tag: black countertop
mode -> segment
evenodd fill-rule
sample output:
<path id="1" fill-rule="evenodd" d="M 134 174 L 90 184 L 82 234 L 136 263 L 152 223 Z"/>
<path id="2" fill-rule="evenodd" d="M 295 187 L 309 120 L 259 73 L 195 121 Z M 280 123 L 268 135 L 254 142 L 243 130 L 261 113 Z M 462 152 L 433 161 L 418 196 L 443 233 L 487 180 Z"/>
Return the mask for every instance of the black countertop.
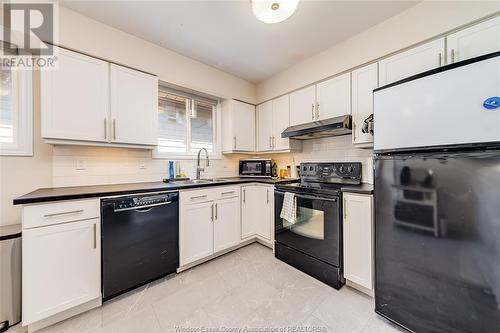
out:
<path id="1" fill-rule="evenodd" d="M 341 186 L 341 191 L 344 192 L 362 194 L 373 194 L 374 188 L 375 187 L 371 184 L 363 183 L 359 185 L 346 185 L 342 187 Z"/>
<path id="2" fill-rule="evenodd" d="M 275 179 L 230 177 L 232 178 L 219 178 L 218 181 L 213 181 L 205 183 L 175 183 L 155 182 L 133 183 L 104 185 L 86 186 L 47 188 L 41 188 L 12 200 L 14 205 L 27 204 L 66 200 L 123 195 L 163 191 L 169 191 L 189 189 L 213 186 L 220 186 L 247 183 L 261 183 L 268 184 L 289 183 L 298 182 L 300 179 Z"/>

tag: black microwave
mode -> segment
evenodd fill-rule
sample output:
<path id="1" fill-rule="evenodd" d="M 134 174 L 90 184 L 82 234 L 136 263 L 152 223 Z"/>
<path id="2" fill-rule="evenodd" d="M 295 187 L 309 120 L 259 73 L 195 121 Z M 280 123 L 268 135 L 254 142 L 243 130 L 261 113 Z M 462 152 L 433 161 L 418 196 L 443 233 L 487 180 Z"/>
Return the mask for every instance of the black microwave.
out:
<path id="1" fill-rule="evenodd" d="M 261 177 L 272 178 L 272 159 L 246 159 L 239 161 L 239 177 Z"/>

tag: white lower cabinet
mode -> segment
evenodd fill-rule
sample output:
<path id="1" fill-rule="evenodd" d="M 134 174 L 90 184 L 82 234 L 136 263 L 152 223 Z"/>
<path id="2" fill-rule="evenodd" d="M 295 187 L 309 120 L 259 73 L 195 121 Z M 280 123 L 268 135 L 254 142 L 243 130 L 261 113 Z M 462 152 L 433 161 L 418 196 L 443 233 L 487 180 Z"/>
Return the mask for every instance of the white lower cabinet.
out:
<path id="1" fill-rule="evenodd" d="M 239 195 L 231 198 L 215 201 L 214 228 L 213 227 L 214 235 L 214 252 L 217 252 L 239 244 L 240 240 L 240 217 L 240 200 Z"/>
<path id="2" fill-rule="evenodd" d="M 344 261 L 344 276 L 347 280 L 367 289 L 361 291 L 368 292 L 373 290 L 374 245 L 373 241 L 374 237 L 373 232 L 373 195 L 366 195 L 345 193 L 343 196 L 343 239 Z"/>
<path id="3" fill-rule="evenodd" d="M 273 225 L 274 187 L 266 185 L 250 185 L 242 187 L 242 194 L 241 239 L 245 239 L 257 236 L 263 240 L 272 243 Z"/>
<path id="4" fill-rule="evenodd" d="M 180 194 L 180 226 L 179 230 L 180 250 L 180 266 L 182 267 L 208 257 L 220 251 L 233 247 L 240 243 L 240 206 L 239 187 L 230 186 L 228 187 L 220 187 L 182 192 Z"/>
<path id="5" fill-rule="evenodd" d="M 52 212 L 48 211 L 37 219 L 41 226 L 23 229 L 22 262 L 22 300 L 23 326 L 29 325 L 101 297 L 101 275 L 100 270 L 101 264 L 100 217 L 77 221 L 71 221 L 70 212 L 83 211 L 84 209 L 79 201 L 65 203 L 69 212 L 61 211 L 60 203 Z M 45 221 L 54 217 L 61 218 L 65 213 L 68 220 L 52 225 L 43 225 Z M 94 204 L 98 207 L 99 201 L 95 199 Z M 23 220 L 23 225 L 29 225 L 28 221 Z M 36 225 L 36 221 L 29 221 L 31 225 Z M 40 205 L 49 208 L 52 205 Z M 29 219 L 35 219 L 32 214 Z"/>

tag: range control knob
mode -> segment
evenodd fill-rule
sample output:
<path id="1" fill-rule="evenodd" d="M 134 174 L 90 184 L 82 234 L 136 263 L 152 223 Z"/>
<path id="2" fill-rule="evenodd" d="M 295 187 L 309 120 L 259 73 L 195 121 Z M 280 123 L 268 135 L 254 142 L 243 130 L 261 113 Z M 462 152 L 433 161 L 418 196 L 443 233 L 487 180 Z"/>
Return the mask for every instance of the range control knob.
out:
<path id="1" fill-rule="evenodd" d="M 353 167 L 352 166 L 348 166 L 347 170 L 349 173 L 353 172 Z"/>
<path id="2" fill-rule="evenodd" d="M 339 172 L 343 173 L 345 170 L 344 166 L 341 166 L 338 168 Z"/>

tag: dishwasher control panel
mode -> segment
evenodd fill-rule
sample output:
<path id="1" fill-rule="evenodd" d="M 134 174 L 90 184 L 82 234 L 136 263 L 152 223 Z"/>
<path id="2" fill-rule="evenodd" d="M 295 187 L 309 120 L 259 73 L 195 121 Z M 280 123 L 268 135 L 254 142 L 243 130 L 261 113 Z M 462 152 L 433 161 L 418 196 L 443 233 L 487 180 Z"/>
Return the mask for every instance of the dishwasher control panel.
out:
<path id="1" fill-rule="evenodd" d="M 129 197 L 119 198 L 113 200 L 114 210 L 121 210 L 133 208 L 150 207 L 159 205 L 171 202 L 173 198 L 177 198 L 178 193 L 165 193 L 161 194 L 149 195 Z"/>

